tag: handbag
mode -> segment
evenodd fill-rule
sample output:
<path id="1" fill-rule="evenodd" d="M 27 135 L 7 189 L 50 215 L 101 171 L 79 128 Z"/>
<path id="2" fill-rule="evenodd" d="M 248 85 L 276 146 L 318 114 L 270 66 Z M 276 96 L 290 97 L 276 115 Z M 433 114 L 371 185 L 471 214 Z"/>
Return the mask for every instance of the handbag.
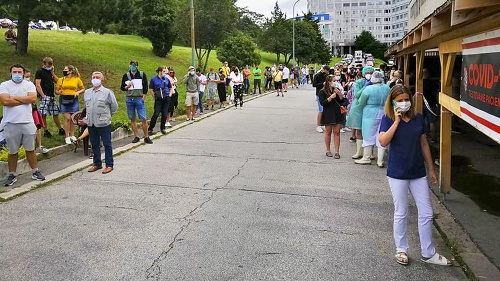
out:
<path id="1" fill-rule="evenodd" d="M 60 103 L 63 105 L 73 105 L 73 104 L 75 101 L 75 97 L 71 95 L 72 96 L 66 95 L 61 95 L 60 98 L 61 96 Z"/>
<path id="2" fill-rule="evenodd" d="M 339 105 L 341 114 L 344 114 L 348 112 L 346 108 L 338 103 L 336 99 L 335 102 Z"/>

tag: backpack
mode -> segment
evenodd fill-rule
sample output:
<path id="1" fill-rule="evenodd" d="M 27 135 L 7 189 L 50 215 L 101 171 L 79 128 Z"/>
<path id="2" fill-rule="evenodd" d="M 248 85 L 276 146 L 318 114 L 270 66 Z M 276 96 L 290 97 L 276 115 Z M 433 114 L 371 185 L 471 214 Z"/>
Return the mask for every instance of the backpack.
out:
<path id="1" fill-rule="evenodd" d="M 127 76 L 128 80 L 132 80 L 130 73 L 131 72 L 127 72 Z M 143 73 L 144 72 L 140 71 L 139 70 L 140 78 L 143 79 Z"/>
<path id="2" fill-rule="evenodd" d="M 130 88 L 127 92 L 126 96 L 129 97 L 142 97 L 143 90 L 141 89 L 134 89 L 130 90 Z M 130 80 L 128 81 L 132 80 L 132 78 L 130 72 L 127 72 L 127 78 Z M 144 72 L 140 71 L 139 72 L 141 79 L 143 79 L 143 73 Z"/>

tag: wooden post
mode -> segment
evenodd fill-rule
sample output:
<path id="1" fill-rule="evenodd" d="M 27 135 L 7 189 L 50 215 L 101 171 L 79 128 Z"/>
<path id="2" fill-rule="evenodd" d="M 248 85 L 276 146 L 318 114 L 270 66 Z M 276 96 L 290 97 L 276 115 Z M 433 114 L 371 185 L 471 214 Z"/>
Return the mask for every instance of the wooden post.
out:
<path id="1" fill-rule="evenodd" d="M 423 70 L 425 51 L 421 50 L 416 52 L 416 79 L 415 92 L 416 94 L 414 99 L 416 107 L 417 112 L 422 112 L 423 110 Z"/>
<path id="2" fill-rule="evenodd" d="M 403 78 L 405 86 L 409 87 L 410 88 L 409 78 L 410 74 L 411 73 L 409 67 L 410 69 L 410 54 L 405 54 L 404 57 L 404 76 Z"/>
<path id="3" fill-rule="evenodd" d="M 439 182 L 440 188 L 440 192 L 445 194 L 450 193 L 451 189 L 451 148 L 452 144 L 451 135 L 452 120 L 453 114 L 443 106 L 441 107 L 440 130 L 440 178 Z M 442 53 L 442 46 L 440 45 L 441 75 L 441 92 L 447 96 L 451 96 L 451 80 L 456 54 L 454 53 Z"/>

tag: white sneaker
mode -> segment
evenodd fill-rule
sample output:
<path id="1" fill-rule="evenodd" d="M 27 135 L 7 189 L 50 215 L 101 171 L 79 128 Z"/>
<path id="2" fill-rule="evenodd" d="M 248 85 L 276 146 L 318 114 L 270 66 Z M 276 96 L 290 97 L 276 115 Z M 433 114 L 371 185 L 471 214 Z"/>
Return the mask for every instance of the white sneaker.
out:
<path id="1" fill-rule="evenodd" d="M 77 141 L 77 138 L 74 136 L 70 136 L 71 141 L 73 142 Z"/>
<path id="2" fill-rule="evenodd" d="M 65 143 L 69 145 L 70 144 L 72 144 L 71 138 L 70 137 L 66 137 L 65 139 Z"/>
<path id="3" fill-rule="evenodd" d="M 345 132 L 344 128 L 341 128 L 340 131 L 341 133 L 345 133 Z"/>
<path id="4" fill-rule="evenodd" d="M 323 133 L 324 132 L 322 126 L 317 126 L 316 131 L 319 133 Z"/>
<path id="5" fill-rule="evenodd" d="M 41 146 L 37 148 L 37 151 L 40 153 L 45 154 L 49 152 L 49 151 L 46 147 L 42 146 Z"/>
<path id="6" fill-rule="evenodd" d="M 344 130 L 347 132 L 351 132 L 352 130 L 350 128 L 346 127 L 344 127 Z"/>
<path id="7" fill-rule="evenodd" d="M 166 126 L 167 128 L 171 128 L 172 126 L 169 121 L 168 123 L 167 121 Z"/>

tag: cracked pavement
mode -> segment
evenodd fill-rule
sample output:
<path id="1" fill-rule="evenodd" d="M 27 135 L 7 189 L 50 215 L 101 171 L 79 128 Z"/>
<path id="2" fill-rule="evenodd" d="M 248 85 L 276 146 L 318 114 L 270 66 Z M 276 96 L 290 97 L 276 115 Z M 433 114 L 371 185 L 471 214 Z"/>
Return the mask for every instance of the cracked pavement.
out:
<path id="1" fill-rule="evenodd" d="M 437 267 L 421 263 L 414 204 L 410 209 L 409 230 L 411 264 L 406 268 L 395 263 L 392 233 L 392 200 L 383 169 L 374 166 L 357 166 L 350 160 L 355 145 L 348 142 L 349 134 L 341 134 L 341 160 L 324 157 L 323 135 L 315 132 L 316 108 L 313 89 L 308 84 L 306 88 L 288 91 L 287 97 L 278 99 L 273 95 L 267 95 L 244 104 L 243 110 L 228 109 L 155 140 L 153 145 L 145 145 L 116 157 L 114 171 L 109 174 L 79 172 L 14 200 L 0 204 L 0 280 L 11 280 L 467 280 L 459 267 Z M 441 239 L 436 236 L 435 240 L 439 251 L 449 256 Z"/>

